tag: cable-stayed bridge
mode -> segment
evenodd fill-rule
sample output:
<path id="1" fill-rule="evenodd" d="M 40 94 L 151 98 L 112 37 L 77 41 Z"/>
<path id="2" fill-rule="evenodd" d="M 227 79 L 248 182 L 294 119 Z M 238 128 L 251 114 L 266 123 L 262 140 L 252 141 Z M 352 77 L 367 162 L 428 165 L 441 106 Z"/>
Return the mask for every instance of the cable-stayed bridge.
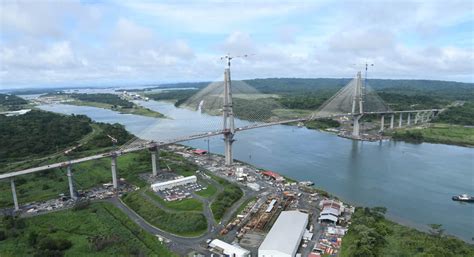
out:
<path id="1" fill-rule="evenodd" d="M 357 76 L 330 98 L 316 111 L 290 117 L 279 118 L 272 115 L 267 109 L 262 112 L 250 110 L 246 115 L 248 120 L 244 123 L 235 118 L 234 108 L 238 101 L 233 101 L 244 97 L 247 101 L 260 94 L 256 90 L 244 84 L 231 85 L 230 65 L 225 69 L 223 82 L 210 84 L 188 100 L 186 105 L 214 115 L 223 114 L 222 123 L 218 122 L 212 125 L 208 131 L 184 136 L 164 139 L 158 141 L 146 140 L 136 140 L 123 145 L 120 149 L 77 159 L 1 174 L 0 179 L 10 179 L 15 210 L 19 210 L 19 205 L 16 193 L 14 178 L 20 176 L 57 168 L 67 168 L 68 181 L 71 198 L 75 198 L 73 181 L 72 166 L 76 164 L 88 161 L 106 158 L 111 158 L 112 185 L 116 189 L 120 185 L 117 176 L 117 157 L 129 153 L 149 149 L 151 154 L 152 168 L 153 175 L 157 175 L 159 170 L 159 148 L 167 145 L 214 136 L 223 135 L 225 146 L 225 164 L 230 167 L 233 163 L 232 146 L 235 134 L 242 131 L 284 124 L 304 122 L 321 119 L 334 119 L 343 118 L 352 120 L 352 131 L 351 138 L 360 139 L 360 119 L 365 115 L 380 115 L 380 130 L 383 131 L 387 127 L 391 129 L 398 127 L 427 122 L 444 109 L 392 111 L 384 102 L 369 86 L 364 83 L 359 72 Z M 280 107 L 278 103 L 256 97 L 253 101 L 259 101 L 276 109 Z M 390 121 L 386 125 L 384 117 L 389 117 Z M 396 115 L 399 123 L 395 124 Z"/>

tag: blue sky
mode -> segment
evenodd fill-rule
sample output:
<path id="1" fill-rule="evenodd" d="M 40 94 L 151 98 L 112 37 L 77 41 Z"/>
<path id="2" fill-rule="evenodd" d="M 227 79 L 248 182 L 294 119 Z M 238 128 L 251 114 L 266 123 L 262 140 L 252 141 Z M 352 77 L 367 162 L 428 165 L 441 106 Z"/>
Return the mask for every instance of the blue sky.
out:
<path id="1" fill-rule="evenodd" d="M 45 0 L 33 1 L 0 0 L 0 87 L 34 87 L 80 85 L 118 85 L 170 82 L 219 80 L 225 64 L 218 58 L 227 53 L 235 55 L 252 54 L 248 59 L 235 61 L 233 65 L 233 78 L 299 77 L 351 77 L 368 61 L 375 64 L 369 73 L 369 77 L 386 78 L 432 79 L 474 82 L 474 1 L 468 1 L 301 1 L 74 1 Z"/>

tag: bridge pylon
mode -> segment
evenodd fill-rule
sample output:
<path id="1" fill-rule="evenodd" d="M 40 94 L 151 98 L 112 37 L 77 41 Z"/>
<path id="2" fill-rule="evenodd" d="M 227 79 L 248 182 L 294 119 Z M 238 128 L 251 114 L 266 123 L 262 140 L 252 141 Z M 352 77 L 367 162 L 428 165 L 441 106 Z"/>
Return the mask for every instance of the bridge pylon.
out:
<path id="1" fill-rule="evenodd" d="M 361 73 L 360 70 L 357 74 L 356 86 L 354 88 L 355 91 L 353 96 L 352 103 L 353 128 L 352 136 L 356 138 L 360 138 L 360 125 L 359 121 L 361 117 L 362 119 L 363 113 L 363 87 L 362 82 Z"/>
<path id="2" fill-rule="evenodd" d="M 229 166 L 233 165 L 233 161 L 232 144 L 235 140 L 233 138 L 235 133 L 234 116 L 233 111 L 232 94 L 231 85 L 230 64 L 229 60 L 228 65 L 225 69 L 224 74 L 224 97 L 223 116 L 224 120 L 223 121 L 224 139 L 225 147 L 225 165 Z"/>

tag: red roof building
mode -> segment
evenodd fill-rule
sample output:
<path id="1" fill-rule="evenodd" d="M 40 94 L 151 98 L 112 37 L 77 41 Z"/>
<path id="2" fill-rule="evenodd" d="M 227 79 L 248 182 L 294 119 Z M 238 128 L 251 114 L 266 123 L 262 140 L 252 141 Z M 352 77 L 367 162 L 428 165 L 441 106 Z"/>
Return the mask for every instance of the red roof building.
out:
<path id="1" fill-rule="evenodd" d="M 263 175 L 274 179 L 278 181 L 279 181 L 283 180 L 283 177 L 277 173 L 272 171 L 263 171 L 262 174 Z"/>
<path id="2" fill-rule="evenodd" d="M 199 155 L 203 155 L 207 153 L 207 151 L 205 151 L 207 150 L 197 149 L 193 151 L 193 153 Z"/>

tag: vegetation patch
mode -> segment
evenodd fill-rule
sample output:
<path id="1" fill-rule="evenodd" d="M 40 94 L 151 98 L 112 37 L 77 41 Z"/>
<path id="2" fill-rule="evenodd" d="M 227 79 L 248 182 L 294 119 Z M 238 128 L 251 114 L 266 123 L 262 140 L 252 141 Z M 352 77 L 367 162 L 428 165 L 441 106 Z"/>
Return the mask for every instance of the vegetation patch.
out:
<path id="1" fill-rule="evenodd" d="M 189 198 L 177 201 L 171 201 L 173 202 L 166 201 L 149 189 L 148 189 L 144 192 L 153 199 L 158 202 L 165 207 L 173 210 L 180 211 L 193 211 L 202 212 L 203 210 L 203 204 L 202 202 L 198 200 L 193 198 Z"/>
<path id="2" fill-rule="evenodd" d="M 222 218 L 228 209 L 235 203 L 243 196 L 243 192 L 242 191 L 237 185 L 229 183 L 229 185 L 225 186 L 223 191 L 217 195 L 216 199 L 211 203 L 211 209 L 213 213 L 213 215 L 216 220 L 217 221 L 221 221 Z"/>
<path id="3" fill-rule="evenodd" d="M 322 130 L 330 128 L 336 128 L 340 126 L 340 124 L 338 121 L 331 119 L 320 119 L 318 120 L 314 120 L 306 122 L 305 125 L 308 129 L 317 129 Z"/>
<path id="4" fill-rule="evenodd" d="M 109 203 L 94 203 L 82 210 L 65 210 L 24 219 L 9 217 L 3 217 L 0 223 L 0 231 L 4 231 L 5 236 L 0 244 L 0 256 L 122 256 L 174 256 L 157 238 L 143 230 L 119 210 Z"/>
<path id="5" fill-rule="evenodd" d="M 26 105 L 29 103 L 24 99 L 15 95 L 1 94 L 0 95 L 0 111 L 13 111 L 22 109 Z"/>
<path id="6" fill-rule="evenodd" d="M 450 107 L 439 115 L 435 120 L 435 122 L 440 123 L 447 123 L 452 124 L 463 125 L 474 126 L 474 101 L 470 101 L 472 102 L 467 102 L 461 105 Z"/>
<path id="7" fill-rule="evenodd" d="M 27 156 L 36 155 L 39 153 L 43 155 L 52 153 L 70 146 L 92 131 L 90 124 L 91 120 L 87 116 L 79 115 L 66 116 L 42 111 L 33 110 L 23 115 L 8 117 L 0 114 L 0 163 L 15 158 L 23 158 Z"/>
<path id="8" fill-rule="evenodd" d="M 122 198 L 124 202 L 142 217 L 153 225 L 168 232 L 182 236 L 198 236 L 205 232 L 207 228 L 207 221 L 202 213 L 188 212 L 168 212 L 158 207 L 151 201 L 141 196 L 140 191 L 129 193 Z"/>
<path id="9" fill-rule="evenodd" d="M 367 257 L 390 256 L 431 256 L 435 257 L 474 256 L 474 246 L 468 244 L 460 240 L 453 237 L 443 235 L 443 231 L 440 225 L 431 224 L 432 229 L 430 234 L 424 233 L 411 228 L 399 225 L 384 218 L 385 208 L 378 207 L 370 208 L 362 208 L 358 207 L 352 217 L 352 223 L 348 232 L 343 240 L 340 257 Z"/>
<path id="10" fill-rule="evenodd" d="M 217 191 L 217 188 L 211 184 L 208 184 L 206 188 L 206 189 L 196 192 L 197 195 L 208 198 L 212 197 Z"/>
<path id="11" fill-rule="evenodd" d="M 434 124 L 429 127 L 421 129 L 407 129 L 396 131 L 392 134 L 394 140 L 400 140 L 417 143 L 421 142 L 425 142 L 438 143 L 459 145 L 468 146 L 474 146 L 474 127 L 467 127 L 454 125 L 442 124 Z"/>

